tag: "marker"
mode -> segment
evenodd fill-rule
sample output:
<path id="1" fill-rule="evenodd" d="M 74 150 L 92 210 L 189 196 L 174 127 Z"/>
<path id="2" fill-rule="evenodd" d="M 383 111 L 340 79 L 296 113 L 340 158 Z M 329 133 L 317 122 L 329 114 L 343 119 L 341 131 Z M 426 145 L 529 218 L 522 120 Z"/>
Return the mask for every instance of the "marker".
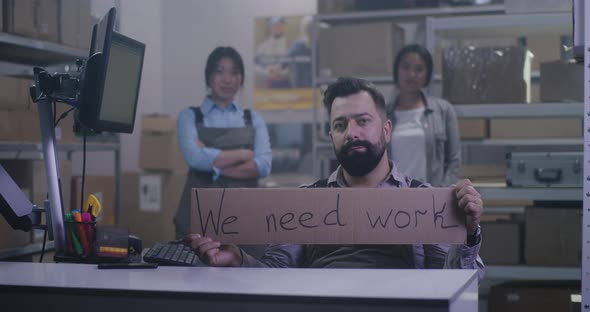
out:
<path id="1" fill-rule="evenodd" d="M 73 224 L 73 220 L 72 216 L 70 213 L 66 214 L 66 221 L 70 222 L 67 222 L 68 228 L 69 229 L 72 242 L 73 248 L 75 252 L 78 256 L 82 256 L 83 254 L 83 249 L 78 239 L 74 230 Z"/>

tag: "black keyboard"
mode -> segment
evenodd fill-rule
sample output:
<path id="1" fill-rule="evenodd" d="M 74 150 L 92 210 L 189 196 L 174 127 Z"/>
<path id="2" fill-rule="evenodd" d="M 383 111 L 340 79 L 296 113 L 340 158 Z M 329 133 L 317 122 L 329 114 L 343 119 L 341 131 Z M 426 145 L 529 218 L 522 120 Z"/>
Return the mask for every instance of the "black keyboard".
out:
<path id="1" fill-rule="evenodd" d="M 190 247 L 179 243 L 157 243 L 147 251 L 143 257 L 143 261 L 150 263 L 157 263 L 163 266 L 202 266 L 204 265 Z"/>

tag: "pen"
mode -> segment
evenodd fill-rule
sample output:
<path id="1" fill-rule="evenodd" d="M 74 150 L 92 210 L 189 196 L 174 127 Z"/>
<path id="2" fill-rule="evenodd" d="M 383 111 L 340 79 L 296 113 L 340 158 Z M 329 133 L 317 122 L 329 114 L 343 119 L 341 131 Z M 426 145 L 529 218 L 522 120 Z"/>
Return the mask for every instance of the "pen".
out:
<path id="1" fill-rule="evenodd" d="M 82 246 L 81 246 L 80 242 L 77 237 L 73 227 L 73 223 L 74 221 L 71 213 L 67 213 L 66 215 L 66 219 L 71 238 L 74 251 L 78 256 L 82 256 L 83 252 Z"/>
<path id="2" fill-rule="evenodd" d="M 83 223 L 82 222 L 82 217 L 80 212 L 75 210 L 73 214 L 76 227 L 84 252 L 84 256 L 88 256 L 90 252 L 89 242 L 88 241 L 85 228 Z"/>
<path id="3" fill-rule="evenodd" d="M 93 247 L 94 236 L 93 233 L 93 226 L 90 213 L 88 212 L 83 212 L 82 215 L 82 220 L 84 224 L 86 231 L 86 237 L 88 241 L 89 245 L 89 248 L 92 249 Z M 90 253 L 92 253 L 91 250 Z"/>

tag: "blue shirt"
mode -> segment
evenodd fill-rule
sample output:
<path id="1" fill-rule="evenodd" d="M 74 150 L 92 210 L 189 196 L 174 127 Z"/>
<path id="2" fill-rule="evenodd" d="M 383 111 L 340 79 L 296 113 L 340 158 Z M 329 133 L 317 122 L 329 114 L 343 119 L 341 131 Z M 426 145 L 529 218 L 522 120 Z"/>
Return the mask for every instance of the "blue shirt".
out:
<path id="1" fill-rule="evenodd" d="M 200 171 L 213 172 L 213 179 L 219 178 L 220 169 L 213 166 L 213 162 L 222 151 L 219 149 L 210 147 L 200 148 L 197 143 L 199 137 L 196 126 L 194 113 L 190 108 L 186 108 L 179 113 L 177 121 L 177 132 L 179 147 L 189 168 Z M 235 127 L 244 127 L 243 110 L 234 102 L 228 105 L 226 109 L 223 109 L 217 105 L 207 96 L 203 101 L 200 107 L 203 114 L 203 126 L 208 127 L 226 128 Z M 254 161 L 257 167 L 260 178 L 270 175 L 272 155 L 267 127 L 264 121 L 256 112 L 252 111 L 252 125 L 254 129 Z"/>

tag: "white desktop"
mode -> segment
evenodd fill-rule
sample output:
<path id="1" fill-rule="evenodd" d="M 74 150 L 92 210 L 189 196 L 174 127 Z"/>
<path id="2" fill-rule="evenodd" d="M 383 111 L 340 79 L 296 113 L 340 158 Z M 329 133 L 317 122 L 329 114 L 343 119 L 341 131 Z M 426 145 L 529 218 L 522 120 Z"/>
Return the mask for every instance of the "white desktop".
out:
<path id="1" fill-rule="evenodd" d="M 193 311 L 340 311 L 478 311 L 478 282 L 476 270 L 402 270 L 380 269 L 277 269 L 243 268 L 177 267 L 159 267 L 155 269 L 123 269 L 99 270 L 96 265 L 57 263 L 30 263 L 0 262 L 0 301 L 3 307 L 18 307 L 22 311 L 32 311 L 38 309 L 45 311 L 81 310 L 86 311 L 162 311 L 173 312 L 189 309 Z"/>

